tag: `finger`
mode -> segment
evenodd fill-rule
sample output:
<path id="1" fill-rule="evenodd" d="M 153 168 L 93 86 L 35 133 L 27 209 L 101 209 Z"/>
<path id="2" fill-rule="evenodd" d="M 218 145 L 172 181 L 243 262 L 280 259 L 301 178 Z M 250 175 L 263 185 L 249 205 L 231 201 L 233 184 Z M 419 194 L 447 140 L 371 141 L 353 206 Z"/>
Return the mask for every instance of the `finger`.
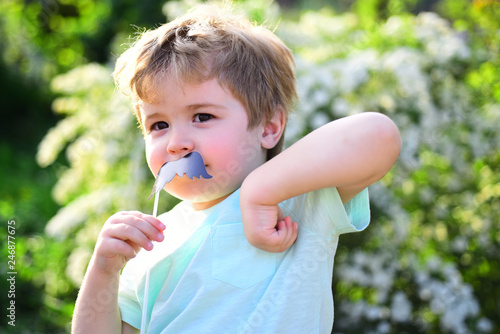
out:
<path id="1" fill-rule="evenodd" d="M 278 222 L 277 227 L 278 229 L 276 233 L 276 251 L 281 252 L 289 248 L 293 242 L 294 241 L 292 232 L 291 223 L 289 219 L 285 219 Z"/>
<path id="2" fill-rule="evenodd" d="M 141 216 L 142 221 L 146 223 L 146 227 L 140 221 L 141 229 L 144 228 L 148 229 L 144 231 L 148 237 L 152 240 L 160 242 L 164 240 L 164 237 L 163 232 L 166 227 L 165 226 L 161 221 L 154 217 L 149 215 L 145 215 Z M 151 227 L 155 228 L 153 229 L 149 228 Z"/>
<path id="3" fill-rule="evenodd" d="M 291 218 L 289 217 L 285 217 L 285 220 L 284 218 L 287 234 L 286 239 L 286 243 L 287 247 L 289 247 L 293 244 L 294 240 L 293 228 L 292 225 Z"/>
<path id="4" fill-rule="evenodd" d="M 125 241 L 118 239 L 110 238 L 107 244 L 107 247 L 109 247 L 111 252 L 112 252 L 117 255 L 119 255 L 125 257 L 126 261 L 130 260 L 130 259 L 134 258 L 141 248 L 136 244 L 131 244 L 130 241 Z"/>
<path id="5" fill-rule="evenodd" d="M 155 241 L 161 241 L 164 239 L 162 227 L 164 228 L 164 225 L 158 220 L 154 217 L 134 212 L 135 213 L 124 213 L 116 218 L 112 220 L 111 224 L 110 231 L 116 231 L 116 226 L 122 224 L 127 226 L 119 227 L 136 234 L 132 228 L 136 229 L 142 233 L 149 239 Z"/>
<path id="6" fill-rule="evenodd" d="M 277 208 L 278 221 L 280 221 L 284 219 L 284 216 L 282 210 L 278 205 Z"/>
<path id="7" fill-rule="evenodd" d="M 283 219 L 281 226 L 282 226 L 283 238 L 283 242 L 286 247 L 287 248 L 291 246 L 294 242 L 296 240 L 297 234 L 297 230 L 298 224 L 296 223 L 292 223 L 291 217 L 289 216 L 288 216 Z"/>
<path id="8" fill-rule="evenodd" d="M 298 232 L 298 223 L 296 222 L 292 222 L 293 234 L 295 239 L 297 238 Z"/>
<path id="9" fill-rule="evenodd" d="M 163 234 L 160 232 L 146 220 L 142 219 L 135 215 L 127 214 L 122 214 L 112 220 L 104 232 L 104 236 L 130 242 L 138 246 L 147 250 L 151 250 L 153 246 L 151 241 L 163 241 Z"/>
<path id="10" fill-rule="evenodd" d="M 143 220 L 148 222 L 160 232 L 162 232 L 166 227 L 159 219 L 151 215 L 142 213 L 143 212 L 135 211 L 123 211 L 125 212 L 120 212 L 121 217 L 131 216 L 136 217 Z"/>
<path id="11" fill-rule="evenodd" d="M 96 247 L 96 251 L 101 257 L 107 261 L 114 259 L 118 259 L 118 266 L 123 266 L 124 263 L 118 258 L 123 258 L 127 261 L 135 257 L 137 252 L 142 248 L 127 241 L 122 240 L 110 237 L 105 237 L 107 238 L 100 239 Z"/>
<path id="12" fill-rule="evenodd" d="M 159 231 L 162 232 L 166 227 L 159 219 L 151 215 L 146 214 L 139 212 L 138 213 L 138 217 L 148 222 L 153 226 Z"/>
<path id="13" fill-rule="evenodd" d="M 290 222 L 290 228 L 293 241 L 294 240 L 296 239 L 298 231 L 298 223 L 292 221 L 291 217 L 288 217 Z"/>
<path id="14" fill-rule="evenodd" d="M 280 231 L 288 237 L 290 234 L 292 225 L 291 224 L 291 218 L 288 216 L 279 221 L 278 224 L 278 230 Z"/>
<path id="15" fill-rule="evenodd" d="M 126 243 L 133 249 L 134 253 L 135 254 L 139 253 L 139 252 L 142 248 L 141 246 L 135 243 L 130 240 L 124 240 L 126 241 L 122 241 Z"/>
<path id="16" fill-rule="evenodd" d="M 117 224 L 110 228 L 108 235 L 109 239 L 115 239 L 120 240 L 128 244 L 133 247 L 137 251 L 141 248 L 148 250 L 152 250 L 153 246 L 151 239 L 144 233 L 139 229 L 134 226 L 126 224 Z"/>

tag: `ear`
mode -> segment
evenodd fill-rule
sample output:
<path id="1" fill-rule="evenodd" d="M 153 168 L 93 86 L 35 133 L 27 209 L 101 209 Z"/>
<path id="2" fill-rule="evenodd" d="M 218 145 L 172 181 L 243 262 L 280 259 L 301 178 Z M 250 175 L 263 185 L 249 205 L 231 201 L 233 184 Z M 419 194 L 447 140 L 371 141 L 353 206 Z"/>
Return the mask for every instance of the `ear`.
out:
<path id="1" fill-rule="evenodd" d="M 284 110 L 282 106 L 277 106 L 275 114 L 271 120 L 264 125 L 262 133 L 261 142 L 262 147 L 266 149 L 272 149 L 279 141 L 283 133 L 286 123 Z"/>

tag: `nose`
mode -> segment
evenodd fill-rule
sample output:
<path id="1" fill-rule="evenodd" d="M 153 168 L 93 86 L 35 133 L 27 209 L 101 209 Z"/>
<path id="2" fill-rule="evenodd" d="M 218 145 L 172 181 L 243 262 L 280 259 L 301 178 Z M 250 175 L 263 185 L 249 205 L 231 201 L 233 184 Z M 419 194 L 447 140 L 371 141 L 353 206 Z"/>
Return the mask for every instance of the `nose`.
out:
<path id="1" fill-rule="evenodd" d="M 186 129 L 180 128 L 175 129 L 171 127 L 170 131 L 167 146 L 167 152 L 172 155 L 181 157 L 190 152 L 194 150 L 194 143 L 189 133 Z"/>

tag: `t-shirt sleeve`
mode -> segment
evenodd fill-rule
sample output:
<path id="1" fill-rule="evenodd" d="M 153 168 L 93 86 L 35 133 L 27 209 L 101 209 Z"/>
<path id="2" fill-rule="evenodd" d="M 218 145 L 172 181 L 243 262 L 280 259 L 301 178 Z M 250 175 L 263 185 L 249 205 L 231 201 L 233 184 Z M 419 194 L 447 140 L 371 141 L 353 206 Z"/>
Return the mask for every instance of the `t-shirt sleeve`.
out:
<path id="1" fill-rule="evenodd" d="M 369 225 L 370 219 L 370 214 L 369 199 L 368 188 L 366 188 L 358 194 L 350 201 L 344 205 L 348 218 L 355 231 L 361 231 L 365 229 Z"/>
<path id="2" fill-rule="evenodd" d="M 121 315 L 121 320 L 140 330 L 141 322 L 142 309 L 138 299 L 136 287 L 136 277 L 137 270 L 134 271 L 133 265 L 129 262 L 125 267 L 120 278 L 118 300 L 118 304 Z"/>
<path id="3" fill-rule="evenodd" d="M 325 188 L 319 190 L 307 193 L 285 201 L 281 205 L 285 215 L 290 215 L 294 221 L 297 221 L 301 227 L 313 233 L 327 237 L 333 235 L 362 231 L 369 225 L 370 215 L 368 193 L 368 189 L 364 189 L 345 205 L 344 205 L 336 188 Z"/>

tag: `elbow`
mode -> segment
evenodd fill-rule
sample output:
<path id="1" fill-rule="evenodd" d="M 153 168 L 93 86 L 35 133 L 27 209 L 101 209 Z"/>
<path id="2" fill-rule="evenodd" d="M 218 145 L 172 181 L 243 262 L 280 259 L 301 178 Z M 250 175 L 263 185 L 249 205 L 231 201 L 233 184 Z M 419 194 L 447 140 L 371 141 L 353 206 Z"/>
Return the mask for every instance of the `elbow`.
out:
<path id="1" fill-rule="evenodd" d="M 379 138 L 381 147 L 383 147 L 386 152 L 386 156 L 392 161 L 391 165 L 396 161 L 400 153 L 401 149 L 401 138 L 399 130 L 396 124 L 388 117 L 382 114 L 377 114 L 378 121 L 376 121 L 378 137 Z"/>
<path id="2" fill-rule="evenodd" d="M 365 116 L 369 119 L 367 123 L 369 127 L 367 142 L 371 142 L 372 146 L 371 148 L 379 159 L 375 159 L 378 163 L 377 173 L 374 177 L 377 181 L 383 177 L 392 167 L 398 159 L 401 149 L 401 138 L 399 130 L 396 124 L 388 117 L 379 113 L 370 112 Z"/>

